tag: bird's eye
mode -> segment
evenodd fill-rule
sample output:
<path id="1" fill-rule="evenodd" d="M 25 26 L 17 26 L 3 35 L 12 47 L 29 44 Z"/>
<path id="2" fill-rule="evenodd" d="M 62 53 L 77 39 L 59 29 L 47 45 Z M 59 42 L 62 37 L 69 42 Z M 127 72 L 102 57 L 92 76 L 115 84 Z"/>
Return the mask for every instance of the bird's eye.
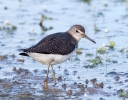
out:
<path id="1" fill-rule="evenodd" d="M 76 30 L 76 34 L 77 33 L 80 31 Z"/>

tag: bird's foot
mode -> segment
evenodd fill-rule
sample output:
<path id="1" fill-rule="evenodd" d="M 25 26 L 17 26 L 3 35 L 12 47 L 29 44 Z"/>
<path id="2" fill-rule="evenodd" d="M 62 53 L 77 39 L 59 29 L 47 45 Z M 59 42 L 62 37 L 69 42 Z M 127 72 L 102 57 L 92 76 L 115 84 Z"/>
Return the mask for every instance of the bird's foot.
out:
<path id="1" fill-rule="evenodd" d="M 54 85 L 56 85 L 56 79 L 54 71 L 52 74 L 52 78 L 54 79 Z"/>
<path id="2" fill-rule="evenodd" d="M 48 79 L 47 77 L 44 81 L 43 88 L 44 89 L 48 89 Z"/>

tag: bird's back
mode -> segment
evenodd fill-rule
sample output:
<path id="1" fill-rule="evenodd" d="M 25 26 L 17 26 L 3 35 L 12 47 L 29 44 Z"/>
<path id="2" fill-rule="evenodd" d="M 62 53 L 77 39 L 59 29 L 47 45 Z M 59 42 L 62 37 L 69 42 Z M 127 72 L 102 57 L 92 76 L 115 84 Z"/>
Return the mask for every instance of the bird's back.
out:
<path id="1" fill-rule="evenodd" d="M 44 38 L 39 42 L 35 45 L 31 47 L 26 49 L 21 49 L 26 53 L 35 53 L 50 54 L 58 54 L 65 55 L 69 54 L 77 48 L 77 46 L 78 42 L 69 34 L 67 33 L 69 32 L 62 33 L 64 32 L 59 33 L 61 32 L 53 34 L 47 36 Z M 22 54 L 23 53 L 19 54 L 22 55 Z"/>

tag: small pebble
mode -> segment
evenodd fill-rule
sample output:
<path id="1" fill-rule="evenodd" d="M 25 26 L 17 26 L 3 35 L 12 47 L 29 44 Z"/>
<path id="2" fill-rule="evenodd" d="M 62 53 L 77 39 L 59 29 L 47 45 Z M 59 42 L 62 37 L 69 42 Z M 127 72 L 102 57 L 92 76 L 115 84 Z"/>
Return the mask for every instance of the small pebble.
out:
<path id="1" fill-rule="evenodd" d="M 94 79 L 91 79 L 92 84 L 94 85 L 96 83 L 97 79 L 96 78 L 92 78 Z"/>
<path id="2" fill-rule="evenodd" d="M 37 73 L 39 71 L 36 69 L 35 68 L 34 73 Z"/>
<path id="3" fill-rule="evenodd" d="M 24 62 L 24 59 L 17 59 L 18 62 Z"/>
<path id="4" fill-rule="evenodd" d="M 114 77 L 115 81 L 119 81 L 120 77 L 118 76 L 116 76 Z"/>
<path id="5" fill-rule="evenodd" d="M 16 67 L 13 67 L 13 71 L 16 71 L 17 70 Z"/>
<path id="6" fill-rule="evenodd" d="M 88 80 L 87 78 L 85 82 L 86 82 L 86 83 L 87 85 L 89 81 Z"/>
<path id="7" fill-rule="evenodd" d="M 74 81 L 74 85 L 77 85 L 76 81 L 75 83 Z"/>
<path id="8" fill-rule="evenodd" d="M 76 77 L 79 79 L 80 79 L 80 76 Z"/>
<path id="9" fill-rule="evenodd" d="M 73 71 L 73 75 L 76 75 L 77 73 L 77 71 Z"/>
<path id="10" fill-rule="evenodd" d="M 64 84 L 66 83 L 62 84 L 62 86 L 65 90 L 66 88 L 66 84 Z"/>
<path id="11" fill-rule="evenodd" d="M 82 53 L 82 51 L 80 50 L 76 50 L 76 54 L 81 55 Z"/>
<path id="12" fill-rule="evenodd" d="M 96 83 L 95 82 L 94 87 L 99 88 L 103 88 L 104 85 L 103 82 L 101 83 Z"/>
<path id="13" fill-rule="evenodd" d="M 62 80 L 62 76 L 60 76 L 56 79 L 58 80 Z"/>
<path id="14" fill-rule="evenodd" d="M 0 55 L 0 60 L 2 61 L 7 59 L 7 56 L 5 55 Z"/>
<path id="15" fill-rule="evenodd" d="M 72 91 L 70 90 L 69 90 L 65 93 L 68 95 L 72 95 Z"/>
<path id="16" fill-rule="evenodd" d="M 9 8 L 5 7 L 3 8 L 6 10 Z"/>

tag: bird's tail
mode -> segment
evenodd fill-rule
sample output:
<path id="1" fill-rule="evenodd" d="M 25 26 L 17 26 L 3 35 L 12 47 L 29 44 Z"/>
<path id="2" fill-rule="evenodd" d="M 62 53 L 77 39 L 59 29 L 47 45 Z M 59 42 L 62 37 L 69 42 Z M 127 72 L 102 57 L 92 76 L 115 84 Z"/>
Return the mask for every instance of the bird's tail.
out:
<path id="1" fill-rule="evenodd" d="M 19 50 L 24 52 L 23 53 L 19 53 L 19 55 L 25 56 L 29 56 L 26 52 L 25 54 L 26 49 L 21 49 Z"/>
<path id="2" fill-rule="evenodd" d="M 28 56 L 28 54 L 24 53 L 19 53 L 19 55 L 26 56 Z"/>

